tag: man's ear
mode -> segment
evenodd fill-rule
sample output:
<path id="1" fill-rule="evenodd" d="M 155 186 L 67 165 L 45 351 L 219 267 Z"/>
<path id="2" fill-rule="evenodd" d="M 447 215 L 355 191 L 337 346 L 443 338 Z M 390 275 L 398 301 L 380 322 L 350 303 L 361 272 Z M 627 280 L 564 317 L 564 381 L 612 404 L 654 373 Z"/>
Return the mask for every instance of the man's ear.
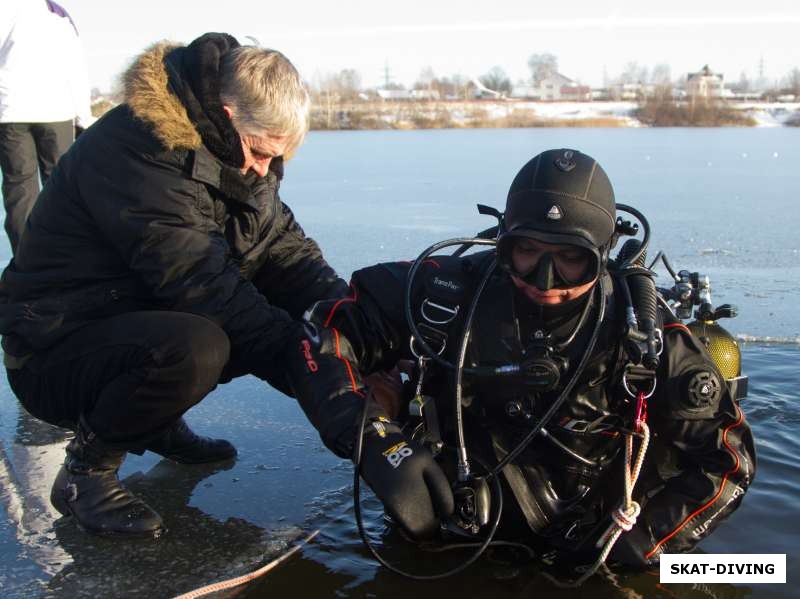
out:
<path id="1" fill-rule="evenodd" d="M 228 118 L 232 120 L 233 111 L 232 110 L 228 105 L 223 104 L 223 110 L 228 117 Z"/>

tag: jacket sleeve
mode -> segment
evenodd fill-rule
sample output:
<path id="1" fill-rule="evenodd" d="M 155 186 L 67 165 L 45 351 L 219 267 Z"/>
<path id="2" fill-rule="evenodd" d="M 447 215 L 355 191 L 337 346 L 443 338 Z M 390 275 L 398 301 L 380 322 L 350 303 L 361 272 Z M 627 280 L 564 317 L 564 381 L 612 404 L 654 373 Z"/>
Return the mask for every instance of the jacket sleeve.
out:
<path id="1" fill-rule="evenodd" d="M 280 354 L 288 337 L 298 326 L 286 311 L 274 306 L 240 273 L 223 233 L 212 219 L 199 208 L 197 190 L 201 183 L 188 179 L 179 169 L 130 152 L 114 161 L 103 161 L 101 170 L 94 167 L 91 160 L 81 166 L 82 176 L 75 177 L 79 193 L 99 232 L 117 251 L 121 260 L 135 273 L 150 299 L 167 309 L 202 315 L 219 325 L 229 335 L 233 353 L 257 361 L 269 360 Z"/>
<path id="2" fill-rule="evenodd" d="M 741 408 L 731 397 L 724 380 L 700 341 L 682 324 L 674 323 L 664 326 L 665 343 L 658 383 L 661 389 L 649 400 L 651 443 L 647 460 L 652 468 L 657 468 L 660 484 L 654 488 L 637 488 L 636 494 L 644 497 L 642 511 L 633 530 L 621 536 L 611 555 L 633 565 L 650 565 L 658 562 L 660 553 L 680 553 L 688 551 L 711 532 L 737 508 L 755 475 L 756 458 L 752 433 Z"/>
<path id="3" fill-rule="evenodd" d="M 295 318 L 299 318 L 310 305 L 317 301 L 330 298 L 338 298 L 347 295 L 347 285 L 326 262 L 318 245 L 313 239 L 307 237 L 288 206 L 278 199 L 276 218 L 268 224 L 273 236 L 270 242 L 267 260 L 255 274 L 253 278 L 254 285 L 275 305 L 284 308 Z"/>
<path id="4" fill-rule="evenodd" d="M 350 295 L 342 299 L 317 302 L 307 313 L 308 330 L 287 353 L 287 374 L 294 393 L 309 419 L 318 430 L 324 444 L 340 457 L 351 458 L 362 412 L 366 408 L 369 419 L 384 415 L 376 403 L 369 400 L 360 374 L 393 366 L 408 348 L 408 335 L 402 314 L 402 298 L 408 264 L 396 263 L 373 266 L 356 272 L 353 276 Z"/>
<path id="5" fill-rule="evenodd" d="M 318 326 L 336 329 L 349 340 L 358 369 L 365 374 L 381 369 L 391 369 L 399 359 L 411 357 L 409 346 L 410 335 L 403 311 L 403 299 L 409 263 L 398 262 L 380 264 L 356 271 L 351 279 L 349 295 L 343 299 L 317 302 L 309 312 L 308 318 Z"/>

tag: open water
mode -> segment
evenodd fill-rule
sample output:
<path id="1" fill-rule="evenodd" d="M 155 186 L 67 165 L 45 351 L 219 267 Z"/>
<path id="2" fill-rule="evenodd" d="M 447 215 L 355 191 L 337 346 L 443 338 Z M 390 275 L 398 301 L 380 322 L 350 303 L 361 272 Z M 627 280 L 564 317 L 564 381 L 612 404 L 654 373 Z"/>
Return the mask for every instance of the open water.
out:
<path id="1" fill-rule="evenodd" d="M 700 546 L 700 551 L 718 553 L 787 553 L 788 585 L 661 585 L 656 574 L 595 577 L 579 592 L 597 597 L 794 597 L 800 580 L 800 469 L 798 465 L 800 333 L 800 130 L 779 129 L 566 129 L 313 133 L 289 167 L 281 193 L 309 234 L 319 241 L 328 259 L 344 277 L 357 268 L 380 261 L 411 258 L 434 241 L 473 233 L 494 224 L 475 210 L 477 202 L 502 208 L 509 182 L 526 159 L 549 147 L 574 147 L 595 156 L 609 173 L 620 202 L 642 209 L 654 227 L 651 248 L 665 250 L 674 266 L 710 275 L 715 303 L 737 303 L 741 315 L 722 324 L 743 339 L 743 368 L 751 378 L 750 395 L 742 404 L 756 435 L 760 470 L 741 508 Z M 400 579 L 373 564 L 360 544 L 353 521 L 350 465 L 328 453 L 293 401 L 249 376 L 219 388 L 186 416 L 199 432 L 232 439 L 241 452 L 237 462 L 215 467 L 180 467 L 149 455 L 129 457 L 120 473 L 127 485 L 147 499 L 163 516 L 170 531 L 158 541 L 122 542 L 86 536 L 67 521 L 57 519 L 47 500 L 52 478 L 63 456 L 64 434 L 29 417 L 20 411 L 3 375 L 0 380 L 0 589 L 2 597 L 167 597 L 258 568 L 310 530 L 322 530 L 315 541 L 281 567 L 237 592 L 242 597 L 464 597 L 572 597 L 577 593 L 558 589 L 510 551 L 493 551 L 460 577 L 431 584 Z M 410 551 L 398 542 L 389 547 L 390 556 L 429 572 L 452 564 L 462 556 Z M 377 527 L 379 513 L 375 500 L 366 500 L 366 518 Z M 10 257 L 5 240 L 0 238 L 0 264 Z"/>

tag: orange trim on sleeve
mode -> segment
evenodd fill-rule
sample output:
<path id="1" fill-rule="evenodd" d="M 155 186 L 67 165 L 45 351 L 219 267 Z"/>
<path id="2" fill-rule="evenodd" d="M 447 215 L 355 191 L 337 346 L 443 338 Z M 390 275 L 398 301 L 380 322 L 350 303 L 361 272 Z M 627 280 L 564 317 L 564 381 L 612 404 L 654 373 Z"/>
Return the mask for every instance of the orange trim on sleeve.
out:
<path id="1" fill-rule="evenodd" d="M 343 303 L 356 302 L 358 297 L 356 288 L 351 281 L 350 283 L 350 287 L 352 290 L 352 296 L 340 299 L 334 304 L 329 313 L 323 325 L 324 328 L 328 328 L 333 317 L 335 312 Z"/>
<path id="2" fill-rule="evenodd" d="M 440 268 L 440 264 L 435 260 L 430 258 L 425 260 L 422 263 L 423 265 L 428 263 L 433 264 L 436 268 Z M 410 260 L 404 260 L 402 261 L 398 261 L 398 263 L 403 264 L 410 264 L 414 262 Z"/>
<path id="3" fill-rule="evenodd" d="M 660 547 L 671 539 L 687 525 L 691 520 L 711 506 L 722 494 L 730 476 L 734 474 L 739 470 L 740 464 L 740 459 L 738 454 L 730 445 L 727 440 L 727 436 L 729 431 L 741 425 L 744 421 L 744 417 L 743 413 L 739 407 L 735 405 L 738 415 L 737 421 L 730 425 L 724 430 L 722 439 L 724 444 L 728 450 L 735 459 L 735 466 L 724 474 L 720 487 L 714 497 L 704 505 L 688 516 L 670 533 L 656 544 L 644 557 L 648 559 L 655 554 Z"/>
<path id="4" fill-rule="evenodd" d="M 340 336 L 338 331 L 334 326 L 332 329 L 335 335 L 336 349 L 336 357 L 344 363 L 352 386 L 353 392 L 363 397 L 365 397 L 364 393 L 358 389 L 351 365 L 348 360 L 342 357 L 340 347 Z"/>
<path id="5" fill-rule="evenodd" d="M 665 331 L 669 329 L 676 328 L 688 333 L 691 334 L 691 330 L 685 325 L 682 323 L 670 323 L 672 324 L 668 324 L 663 327 Z"/>

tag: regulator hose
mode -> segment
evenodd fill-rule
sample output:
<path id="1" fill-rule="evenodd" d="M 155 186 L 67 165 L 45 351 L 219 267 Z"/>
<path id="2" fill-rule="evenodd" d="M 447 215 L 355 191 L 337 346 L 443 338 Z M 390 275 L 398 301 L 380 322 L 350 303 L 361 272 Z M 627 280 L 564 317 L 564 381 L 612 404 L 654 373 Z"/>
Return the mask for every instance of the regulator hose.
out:
<path id="1" fill-rule="evenodd" d="M 644 354 L 641 358 L 644 365 L 648 368 L 654 370 L 658 367 L 659 362 L 658 349 L 658 342 L 655 331 L 656 327 L 657 293 L 652 271 L 645 267 L 646 251 L 641 251 L 643 243 L 636 239 L 630 239 L 625 242 L 618 254 L 617 261 L 627 265 L 626 267 L 617 271 L 622 279 L 622 284 L 628 286 L 631 305 L 638 330 L 646 337 L 644 341 L 646 345 Z M 627 262 L 630 257 L 636 257 L 632 262 Z"/>

